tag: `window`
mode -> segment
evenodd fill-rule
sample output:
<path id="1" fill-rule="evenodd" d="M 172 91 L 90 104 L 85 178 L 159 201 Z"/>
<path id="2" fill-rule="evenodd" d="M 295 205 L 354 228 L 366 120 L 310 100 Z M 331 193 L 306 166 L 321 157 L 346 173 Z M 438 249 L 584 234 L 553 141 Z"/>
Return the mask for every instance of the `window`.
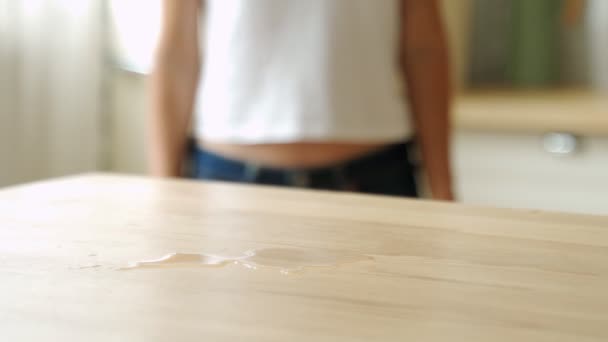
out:
<path id="1" fill-rule="evenodd" d="M 161 20 L 161 0 L 109 0 L 109 17 L 111 21 L 111 45 L 113 58 L 120 68 L 134 72 L 145 74 L 150 70 L 153 59 L 153 54 L 160 30 Z"/>

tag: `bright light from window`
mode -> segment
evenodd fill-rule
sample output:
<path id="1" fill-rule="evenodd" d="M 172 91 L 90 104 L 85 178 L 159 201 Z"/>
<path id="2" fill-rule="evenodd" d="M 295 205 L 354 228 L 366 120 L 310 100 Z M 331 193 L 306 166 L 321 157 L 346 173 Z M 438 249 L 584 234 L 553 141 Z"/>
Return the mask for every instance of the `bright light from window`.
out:
<path id="1" fill-rule="evenodd" d="M 123 67 L 132 71 L 143 73 L 147 73 L 150 69 L 153 59 L 153 53 L 156 45 L 160 30 L 161 20 L 161 0 L 110 0 L 110 10 L 113 23 L 113 42 L 114 54 L 117 62 Z"/>
<path id="2" fill-rule="evenodd" d="M 62 8 L 68 12 L 71 16 L 76 17 L 80 17 L 84 16 L 91 7 L 92 3 L 90 1 L 72 0 L 59 0 L 58 2 L 63 6 Z"/>

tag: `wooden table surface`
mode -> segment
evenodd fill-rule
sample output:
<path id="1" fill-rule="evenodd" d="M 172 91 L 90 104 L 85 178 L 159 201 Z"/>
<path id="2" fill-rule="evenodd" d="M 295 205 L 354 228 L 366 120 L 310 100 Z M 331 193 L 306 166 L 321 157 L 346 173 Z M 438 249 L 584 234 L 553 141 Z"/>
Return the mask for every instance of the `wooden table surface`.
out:
<path id="1" fill-rule="evenodd" d="M 585 136 L 608 136 L 608 96 L 604 93 L 587 90 L 563 89 L 559 90 L 482 90 L 461 94 L 456 98 L 454 112 L 454 125 L 456 129 L 491 132 L 532 133 L 565 132 Z"/>
<path id="2" fill-rule="evenodd" d="M 2 341 L 418 341 L 608 341 L 608 218 L 551 213 L 484 208 L 412 200 L 179 181 L 163 181 L 108 175 L 88 175 L 0 191 L 0 335 Z M 235 264 L 222 267 L 187 267 L 119 270 L 133 261 L 156 258 L 171 252 L 225 254 L 265 248 L 312 251 L 337 251 L 374 257 L 368 260 L 285 275 L 273 268 L 248 269 Z"/>

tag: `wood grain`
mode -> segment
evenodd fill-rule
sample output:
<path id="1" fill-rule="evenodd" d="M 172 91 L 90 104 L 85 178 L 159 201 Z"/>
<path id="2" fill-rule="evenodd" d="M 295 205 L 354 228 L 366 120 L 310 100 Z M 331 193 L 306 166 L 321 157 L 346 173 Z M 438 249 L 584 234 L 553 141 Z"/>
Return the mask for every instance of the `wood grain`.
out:
<path id="1" fill-rule="evenodd" d="M 568 132 L 585 136 L 608 136 L 608 96 L 602 93 L 582 90 L 507 91 L 497 91 L 476 91 L 464 94 L 457 98 L 454 111 L 454 124 L 457 129 L 465 130 L 524 133 Z"/>
<path id="2" fill-rule="evenodd" d="M 0 191 L 0 330 L 3 341 L 485 341 L 608 341 L 608 218 L 529 211 L 504 210 L 422 201 L 232 185 L 152 180 L 143 178 L 103 175 L 88 175 Z M 376 256 L 376 261 L 315 269 L 299 275 L 286 276 L 268 268 L 254 271 L 240 267 L 155 269 L 122 272 L 115 269 L 129 262 L 158 257 L 171 252 L 196 253 L 226 253 L 267 247 L 339 250 Z"/>

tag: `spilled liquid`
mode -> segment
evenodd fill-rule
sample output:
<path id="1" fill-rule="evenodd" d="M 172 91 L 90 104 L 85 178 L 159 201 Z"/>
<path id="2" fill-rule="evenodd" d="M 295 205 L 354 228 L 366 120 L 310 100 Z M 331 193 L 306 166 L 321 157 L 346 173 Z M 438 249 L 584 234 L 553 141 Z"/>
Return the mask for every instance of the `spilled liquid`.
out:
<path id="1" fill-rule="evenodd" d="M 274 248 L 249 251 L 240 256 L 230 256 L 199 254 L 172 253 L 157 259 L 138 261 L 120 270 L 131 270 L 145 268 L 156 268 L 189 267 L 195 266 L 202 267 L 220 267 L 234 264 L 250 269 L 269 268 L 276 269 L 285 274 L 299 273 L 311 268 L 323 268 L 336 267 L 345 264 L 374 260 L 372 256 L 325 250 L 309 250 Z"/>

